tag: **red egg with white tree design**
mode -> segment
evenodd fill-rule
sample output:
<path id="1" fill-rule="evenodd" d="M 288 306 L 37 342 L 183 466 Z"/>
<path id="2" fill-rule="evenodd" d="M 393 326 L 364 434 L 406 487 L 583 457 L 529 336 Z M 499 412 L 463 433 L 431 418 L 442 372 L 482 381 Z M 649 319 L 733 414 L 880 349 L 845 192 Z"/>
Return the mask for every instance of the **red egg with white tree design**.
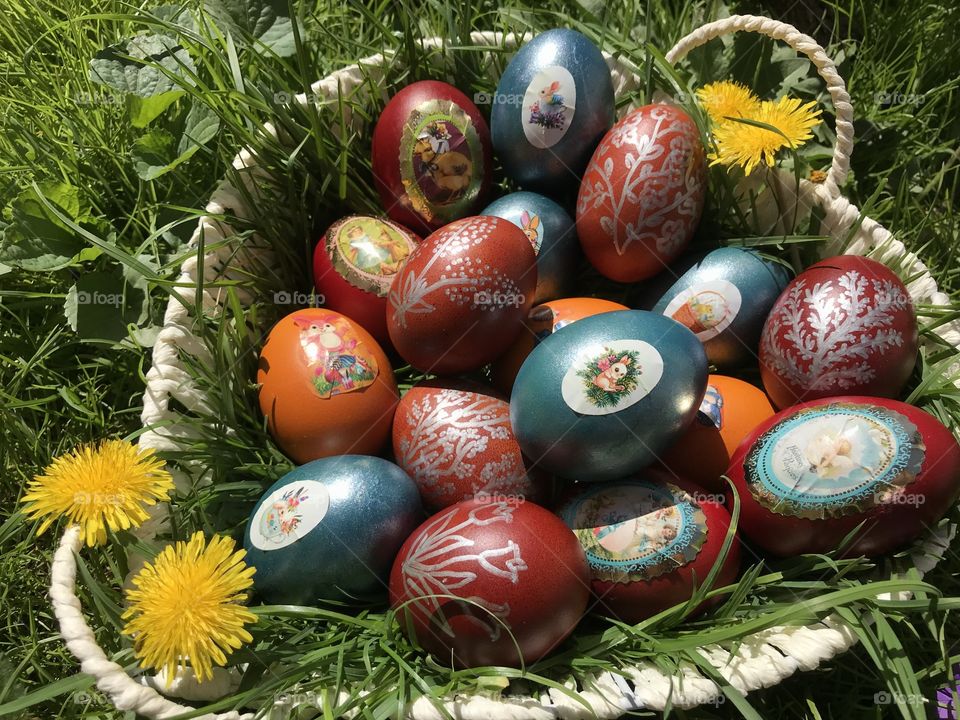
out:
<path id="1" fill-rule="evenodd" d="M 734 583 L 739 572 L 740 552 L 739 540 L 734 536 L 726 554 L 721 557 L 731 520 L 722 495 L 708 493 L 697 485 L 651 468 L 635 478 L 587 486 L 563 503 L 557 513 L 574 532 L 585 552 L 591 574 L 593 591 L 598 600 L 597 611 L 633 624 L 689 600 L 698 586 L 702 585 L 716 563 L 721 563 L 712 586 L 718 588 Z"/>
<path id="2" fill-rule="evenodd" d="M 950 431 L 934 416 L 914 406 L 894 400 L 862 396 L 843 396 L 820 399 L 788 408 L 760 424 L 737 449 L 727 473 L 737 488 L 741 503 L 740 530 L 752 543 L 770 555 L 787 557 L 807 553 L 822 553 L 837 550 L 846 537 L 857 530 L 843 551 L 847 555 L 882 555 L 902 547 L 935 524 L 960 495 L 960 446 Z"/>
<path id="3" fill-rule="evenodd" d="M 395 413 L 393 428 L 393 447 L 396 463 L 413 478 L 427 509 L 439 509 L 475 496 L 480 499 L 538 500 L 545 493 L 543 473 L 532 475 L 527 469 L 510 423 L 509 403 L 492 390 L 477 383 L 433 380 L 419 383 L 404 394 Z"/>
<path id="4" fill-rule="evenodd" d="M 583 176 L 578 197 L 576 216 L 577 233 L 586 256 L 593 266 L 606 277 L 619 282 L 633 282 L 649 278 L 665 269 L 688 245 L 698 225 L 704 204 L 706 183 L 706 159 L 698 127 L 681 108 L 666 104 L 653 104 L 635 109 L 614 125 L 598 146 Z"/>
<path id="5" fill-rule="evenodd" d="M 537 281 L 536 258 L 533 248 L 523 231 L 508 220 L 490 216 L 476 216 L 456 221 L 431 234 L 413 250 L 391 286 L 387 311 L 387 326 L 392 343 L 401 356 L 417 369 L 438 374 L 455 374 L 479 368 L 496 358 L 512 344 L 533 301 Z"/>
<path id="6" fill-rule="evenodd" d="M 590 594 L 589 574 L 585 556 L 574 534 L 557 516 L 534 503 L 468 500 L 449 507 L 432 516 L 407 539 L 394 562 L 390 579 L 390 605 L 400 611 L 400 626 L 443 663 L 463 667 L 531 664 L 551 652 L 572 632 L 586 610 Z"/>
<path id="7" fill-rule="evenodd" d="M 886 265 L 862 256 L 843 255 L 820 261 L 795 277 L 776 301 L 764 325 L 760 346 L 760 367 L 763 384 L 774 405 L 781 409 L 805 401 L 844 394 L 896 397 L 909 379 L 916 361 L 918 346 L 918 329 L 911 298 L 902 281 Z"/>
<path id="8" fill-rule="evenodd" d="M 492 152 L 488 126 L 480 112 L 467 96 L 447 83 L 425 80 L 406 86 L 392 97 L 385 107 L 374 129 L 372 140 L 372 163 L 375 183 L 388 217 L 420 232 L 428 233 L 454 220 L 475 214 L 481 207 L 490 185 L 492 169 Z"/>
<path id="9" fill-rule="evenodd" d="M 380 343 L 389 343 L 385 317 L 387 297 L 392 281 L 403 262 L 421 239 L 405 228 L 385 219 L 367 216 L 350 216 L 333 223 L 315 247 L 313 262 L 314 283 L 317 290 L 323 297 L 323 305 L 333 310 L 346 313 L 368 331 Z"/>

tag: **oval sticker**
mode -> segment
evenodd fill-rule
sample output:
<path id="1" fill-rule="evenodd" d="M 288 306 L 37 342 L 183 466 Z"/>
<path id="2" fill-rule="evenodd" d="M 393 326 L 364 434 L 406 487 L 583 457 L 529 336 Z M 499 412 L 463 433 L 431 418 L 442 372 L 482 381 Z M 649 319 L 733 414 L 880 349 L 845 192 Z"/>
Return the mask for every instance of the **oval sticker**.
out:
<path id="1" fill-rule="evenodd" d="M 561 388 L 562 396 L 567 405 L 577 413 L 589 415 L 604 415 L 620 411 L 631 406 L 650 393 L 663 375 L 663 359 L 651 344 L 637 340 L 615 340 L 602 344 L 595 344 L 581 350 L 562 379 Z"/>
<path id="2" fill-rule="evenodd" d="M 574 79 L 567 69 L 558 65 L 543 67 L 534 77 L 524 93 L 521 121 L 524 133 L 530 144 L 539 149 L 545 149 L 554 145 L 562 139 L 571 125 L 576 107 L 576 87 Z"/>
<path id="3" fill-rule="evenodd" d="M 384 297 L 388 294 L 392 281 L 400 266 L 415 246 L 413 242 L 398 226 L 383 219 L 363 216 L 355 216 L 342 221 L 327 234 L 327 252 L 334 267 L 340 275 L 355 287 Z"/>
<path id="4" fill-rule="evenodd" d="M 299 328 L 299 340 L 310 383 L 316 394 L 325 399 L 367 387 L 375 381 L 379 370 L 376 357 L 359 337 L 351 324 L 342 315 L 331 313 L 327 315 L 308 315 L 294 316 L 293 321 Z"/>
<path id="5" fill-rule="evenodd" d="M 318 481 L 308 480 L 297 483 L 291 483 L 276 490 L 265 498 L 250 524 L 250 538 L 253 545 L 260 550 L 269 551 L 284 548 L 303 538 L 321 522 L 329 509 L 329 493 L 325 485 Z"/>
<path id="6" fill-rule="evenodd" d="M 741 293 L 736 285 L 725 280 L 712 280 L 695 284 L 678 293 L 664 309 L 663 314 L 681 323 L 693 332 L 702 343 L 720 334 L 731 324 L 739 312 L 742 301 Z"/>

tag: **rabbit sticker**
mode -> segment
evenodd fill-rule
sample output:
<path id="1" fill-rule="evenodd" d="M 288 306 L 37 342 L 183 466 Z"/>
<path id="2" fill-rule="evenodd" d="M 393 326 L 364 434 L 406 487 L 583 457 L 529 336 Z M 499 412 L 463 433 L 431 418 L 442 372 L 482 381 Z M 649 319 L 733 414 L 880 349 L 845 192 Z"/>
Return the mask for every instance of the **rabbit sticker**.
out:
<path id="1" fill-rule="evenodd" d="M 561 140 L 571 126 L 575 110 L 576 100 L 576 84 L 570 72 L 564 67 L 553 65 L 544 68 L 536 74 L 524 93 L 521 120 L 525 136 L 532 146 L 542 149 L 549 148 Z"/>
<path id="2" fill-rule="evenodd" d="M 543 232 L 539 216 L 524 209 L 520 215 L 521 228 L 531 243 L 534 250 L 535 254 L 539 254 L 543 239 Z"/>
<path id="3" fill-rule="evenodd" d="M 566 372 L 561 384 L 561 391 L 564 401 L 578 414 L 599 415 L 617 412 L 632 405 L 644 397 L 656 386 L 663 374 L 663 360 L 655 348 L 648 343 L 637 340 L 616 340 L 599 347 L 584 349 Z"/>

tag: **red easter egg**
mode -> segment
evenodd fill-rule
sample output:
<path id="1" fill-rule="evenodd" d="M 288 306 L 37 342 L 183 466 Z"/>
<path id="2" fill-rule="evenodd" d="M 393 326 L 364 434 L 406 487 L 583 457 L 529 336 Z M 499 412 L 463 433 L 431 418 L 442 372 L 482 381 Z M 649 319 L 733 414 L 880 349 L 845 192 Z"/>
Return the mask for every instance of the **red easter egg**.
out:
<path id="1" fill-rule="evenodd" d="M 375 183 L 387 214 L 396 221 L 424 233 L 428 233 L 454 220 L 474 214 L 481 207 L 490 185 L 492 166 L 492 152 L 488 126 L 479 111 L 467 96 L 449 84 L 437 81 L 420 81 L 404 87 L 387 103 L 374 129 L 372 141 L 372 163 Z"/>
<path id="2" fill-rule="evenodd" d="M 430 518 L 407 539 L 394 562 L 389 585 L 391 606 L 400 610 L 400 627 L 413 634 L 420 645 L 444 664 L 466 667 L 493 665 L 516 667 L 536 661 L 556 649 L 559 643 L 572 632 L 585 611 L 590 595 L 589 573 L 584 555 L 575 536 L 557 516 L 534 503 L 483 502 L 469 500 L 450 506 Z"/>
<path id="3" fill-rule="evenodd" d="M 538 483 L 528 472 L 510 423 L 508 402 L 480 384 L 461 381 L 426 381 L 415 385 L 401 399 L 394 417 L 393 448 L 396 462 L 416 482 L 425 507 L 436 510 L 475 496 L 479 499 L 538 500 L 543 494 L 542 477 Z"/>
<path id="4" fill-rule="evenodd" d="M 758 547 L 774 557 L 835 551 L 845 537 L 863 522 L 845 555 L 881 555 L 905 545 L 933 525 L 956 500 L 960 489 L 960 447 L 951 432 L 932 415 L 900 401 L 864 396 L 841 396 L 808 402 L 783 410 L 757 427 L 737 449 L 727 473 L 736 486 L 741 502 L 740 530 Z"/>
<path id="5" fill-rule="evenodd" d="M 775 410 L 762 390 L 741 380 L 719 375 L 710 375 L 705 395 L 696 418 L 685 433 L 661 457 L 660 464 L 671 473 L 700 485 L 710 492 L 726 492 L 728 486 L 721 476 L 725 474 L 732 456 L 744 438 L 762 422 L 774 414 Z"/>
<path id="6" fill-rule="evenodd" d="M 647 470 L 635 478 L 586 486 L 562 505 L 557 513 L 574 532 L 586 554 L 599 612 L 614 616 L 625 622 L 634 624 L 690 599 L 696 587 L 702 584 L 719 558 L 731 521 L 721 494 L 710 495 L 697 485 L 656 470 Z M 739 569 L 740 543 L 735 537 L 712 586 L 717 589 L 735 582 Z"/>
<path id="7" fill-rule="evenodd" d="M 390 338 L 400 355 L 417 369 L 438 374 L 455 374 L 479 368 L 496 358 L 510 346 L 522 328 L 522 321 L 533 300 L 537 278 L 535 252 L 523 231 L 507 220 L 490 216 L 476 216 L 454 222 L 433 233 L 414 249 L 392 283 L 387 311 L 387 322 Z"/>
<path id="8" fill-rule="evenodd" d="M 909 378 L 916 362 L 918 343 L 917 323 L 911 299 L 906 287 L 888 267 L 874 260 L 858 256 L 844 255 L 820 261 L 797 276 L 778 298 L 765 322 L 760 343 L 760 367 L 763 384 L 775 407 L 784 408 L 800 402 L 843 394 L 856 394 L 896 398 Z"/>
<path id="9" fill-rule="evenodd" d="M 625 306 L 615 302 L 597 298 L 576 297 L 549 301 L 532 308 L 524 321 L 524 330 L 519 333 L 513 345 L 493 363 L 492 370 L 493 385 L 506 394 L 510 392 L 517 374 L 524 360 L 542 339 L 563 327 L 582 318 L 606 312 L 630 309 Z"/>
<path id="10" fill-rule="evenodd" d="M 621 282 L 634 282 L 654 276 L 679 256 L 689 243 L 698 225 L 704 204 L 706 181 L 705 155 L 698 128 L 691 118 L 675 105 L 657 104 L 636 108 L 614 125 L 597 147 L 583 176 L 578 197 L 576 219 L 577 233 L 586 256 L 597 270 L 610 279 Z"/>
<path id="11" fill-rule="evenodd" d="M 268 422 L 268 429 L 280 448 L 298 465 L 324 457 L 347 454 L 374 455 L 381 451 L 389 435 L 393 415 L 398 399 L 398 391 L 390 362 L 376 341 L 358 324 L 344 315 L 325 309 L 309 308 L 295 311 L 281 319 L 271 330 L 260 354 L 257 381 L 260 385 L 259 404 Z"/>
<path id="12" fill-rule="evenodd" d="M 387 297 L 391 284 L 399 268 L 420 239 L 407 229 L 385 219 L 366 216 L 349 216 L 334 223 L 316 245 L 313 261 L 314 283 L 317 290 L 323 297 L 323 305 L 333 310 L 346 313 L 368 331 L 380 343 L 389 343 L 385 317 Z"/>

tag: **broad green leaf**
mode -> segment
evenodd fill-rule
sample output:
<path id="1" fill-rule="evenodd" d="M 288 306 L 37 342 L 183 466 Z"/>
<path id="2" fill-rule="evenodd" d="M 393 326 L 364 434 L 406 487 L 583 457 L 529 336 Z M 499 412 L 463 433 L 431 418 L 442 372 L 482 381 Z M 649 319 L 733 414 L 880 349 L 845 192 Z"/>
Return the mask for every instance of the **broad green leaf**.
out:
<path id="1" fill-rule="evenodd" d="M 195 153 L 199 146 L 195 145 L 188 147 L 183 153 L 177 154 L 176 140 L 172 134 L 165 130 L 154 129 L 140 137 L 135 143 L 132 150 L 135 171 L 140 178 L 148 181 L 153 180 L 172 170 L 187 160 Z"/>
<path id="2" fill-rule="evenodd" d="M 69 290 L 64 305 L 64 313 L 69 325 L 84 340 L 97 340 L 120 341 L 128 336 L 127 324 L 139 324 L 146 316 L 145 303 L 147 297 L 145 280 L 131 282 L 119 269 L 83 274 Z"/>
<path id="3" fill-rule="evenodd" d="M 197 147 L 205 144 L 215 137 L 220 127 L 219 117 L 206 104 L 194 102 L 188 113 L 183 134 L 178 145 L 178 154 L 182 155 Z"/>
<path id="4" fill-rule="evenodd" d="M 85 243 L 45 206 L 33 188 L 27 188 L 13 200 L 8 210 L 10 222 L 4 229 L 3 239 L 0 243 L 0 260 L 4 265 L 34 271 L 48 271 L 63 268 L 80 261 L 79 255 L 86 247 Z M 37 187 L 40 193 L 72 220 L 79 222 L 87 219 L 81 212 L 79 188 L 65 183 L 45 183 Z"/>
<path id="5" fill-rule="evenodd" d="M 144 34 L 105 49 L 98 53 L 90 63 L 90 76 L 93 81 L 145 98 L 177 90 L 184 85 L 193 85 L 191 76 L 196 69 L 192 58 L 176 39 L 165 35 Z M 176 79 L 169 77 L 160 68 L 173 75 Z"/>
<path id="6" fill-rule="evenodd" d="M 127 95 L 127 108 L 131 123 L 135 128 L 145 128 L 179 98 L 185 93 L 177 90 L 147 97 L 142 97 L 138 95 Z"/>
<path id="7" fill-rule="evenodd" d="M 288 14 L 288 6 L 286 0 L 208 0 L 204 6 L 206 13 L 216 24 L 224 34 L 230 33 L 239 47 L 247 47 L 254 38 L 278 55 L 283 57 L 292 55 L 295 50 L 291 19 Z"/>

